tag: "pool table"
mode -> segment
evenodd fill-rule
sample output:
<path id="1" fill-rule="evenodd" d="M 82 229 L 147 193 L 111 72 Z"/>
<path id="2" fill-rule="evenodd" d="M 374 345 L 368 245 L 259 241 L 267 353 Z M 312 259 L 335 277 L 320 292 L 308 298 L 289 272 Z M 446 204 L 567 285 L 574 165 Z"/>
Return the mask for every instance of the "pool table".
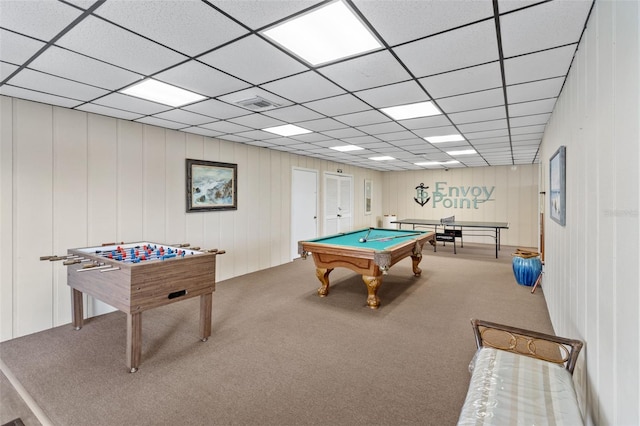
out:
<path id="1" fill-rule="evenodd" d="M 384 229 L 372 228 L 365 229 L 308 240 L 298 241 L 298 252 L 304 260 L 311 252 L 316 266 L 316 275 L 322 285 L 317 291 L 320 297 L 326 296 L 329 292 L 329 275 L 335 267 L 346 267 L 361 275 L 368 291 L 367 304 L 371 309 L 377 309 L 381 303 L 376 293 L 382 282 L 382 275 L 387 274 L 390 267 L 406 257 L 411 256 L 414 275 L 419 276 L 422 270 L 417 266 L 421 262 L 423 245 L 427 242 L 434 244 L 435 232 Z"/>

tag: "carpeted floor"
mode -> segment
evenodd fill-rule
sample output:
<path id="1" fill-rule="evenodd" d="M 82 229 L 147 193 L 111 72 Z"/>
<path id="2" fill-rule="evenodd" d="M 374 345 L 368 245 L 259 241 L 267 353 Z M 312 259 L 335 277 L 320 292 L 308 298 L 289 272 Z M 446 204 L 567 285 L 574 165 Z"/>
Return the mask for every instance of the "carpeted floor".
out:
<path id="1" fill-rule="evenodd" d="M 0 355 L 8 371 L 21 384 L 53 425 L 372 425 L 455 425 L 469 382 L 468 364 L 476 350 L 469 320 L 474 317 L 553 334 L 542 291 L 531 294 L 529 287 L 517 286 L 511 268 L 512 247 L 503 247 L 498 260 L 489 245 L 467 244 L 454 255 L 451 248 L 425 249 L 421 277 L 413 277 L 410 258 L 392 267 L 379 290 L 381 308 L 373 311 L 365 306 L 366 290 L 360 276 L 341 268 L 332 271 L 330 296 L 321 299 L 315 292 L 318 287 L 313 260 L 298 260 L 281 266 L 220 282 L 214 295 L 212 337 L 205 344 L 198 340 L 199 299 L 195 298 L 143 313 L 143 346 L 141 369 L 133 375 L 125 368 L 126 315 L 116 312 L 87 320 L 82 330 L 75 332 L 69 324 L 0 344 Z M 12 419 L 21 414 L 4 413 Z"/>

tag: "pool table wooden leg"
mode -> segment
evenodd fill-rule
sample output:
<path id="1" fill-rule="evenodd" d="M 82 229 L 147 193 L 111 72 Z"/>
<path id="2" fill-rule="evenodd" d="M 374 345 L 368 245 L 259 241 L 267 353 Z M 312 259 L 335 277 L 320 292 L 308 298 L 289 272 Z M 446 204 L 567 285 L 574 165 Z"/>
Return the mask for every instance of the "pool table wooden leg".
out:
<path id="1" fill-rule="evenodd" d="M 324 297 L 328 295 L 329 291 L 329 275 L 333 270 L 333 268 L 329 269 L 325 268 L 316 268 L 316 275 L 319 280 L 322 284 L 320 288 L 318 288 L 317 292 L 320 297 Z"/>
<path id="2" fill-rule="evenodd" d="M 368 294 L 367 301 L 367 305 L 372 309 L 376 309 L 380 306 L 380 301 L 377 295 L 377 291 L 381 284 L 382 278 L 381 276 L 376 277 L 363 275 L 362 278 L 364 282 L 367 287 Z"/>
<path id="3" fill-rule="evenodd" d="M 413 270 L 415 276 L 420 276 L 422 271 L 418 266 L 422 258 L 422 254 L 420 252 L 419 254 L 411 256 L 412 260 L 412 264 Z"/>

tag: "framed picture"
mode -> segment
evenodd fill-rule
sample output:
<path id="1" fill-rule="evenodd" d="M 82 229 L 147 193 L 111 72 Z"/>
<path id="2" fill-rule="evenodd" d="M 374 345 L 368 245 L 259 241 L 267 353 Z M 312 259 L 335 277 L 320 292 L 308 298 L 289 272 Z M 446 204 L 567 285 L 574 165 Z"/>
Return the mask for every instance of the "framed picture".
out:
<path id="1" fill-rule="evenodd" d="M 364 214 L 369 216 L 372 212 L 372 181 L 368 179 L 364 179 Z"/>
<path id="2" fill-rule="evenodd" d="M 186 159 L 186 195 L 187 212 L 211 211 L 216 210 L 237 210 L 237 165 L 233 164 L 190 159 Z"/>
<path id="3" fill-rule="evenodd" d="M 561 146 L 550 159 L 549 171 L 550 175 L 549 183 L 550 187 L 550 218 L 564 227 L 566 223 L 566 150 L 565 146 Z"/>

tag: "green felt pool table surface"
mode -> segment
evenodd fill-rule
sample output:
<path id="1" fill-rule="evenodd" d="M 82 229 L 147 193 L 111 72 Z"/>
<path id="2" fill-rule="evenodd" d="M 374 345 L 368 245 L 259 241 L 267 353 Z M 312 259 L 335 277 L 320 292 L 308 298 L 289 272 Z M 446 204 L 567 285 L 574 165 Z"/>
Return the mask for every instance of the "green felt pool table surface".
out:
<path id="1" fill-rule="evenodd" d="M 319 296 L 323 297 L 329 294 L 329 273 L 338 266 L 348 268 L 361 275 L 368 291 L 367 304 L 371 309 L 377 309 L 380 303 L 377 293 L 378 288 L 382 282 L 382 275 L 387 273 L 394 264 L 407 257 L 411 257 L 414 276 L 420 276 L 421 270 L 418 266 L 422 258 L 422 250 L 425 243 L 429 242 L 433 244 L 435 232 L 382 229 L 378 228 L 366 228 L 360 230 L 302 241 L 298 242 L 298 251 L 303 259 L 312 253 L 316 269 L 316 275 L 322 284 L 318 291 Z"/>
<path id="2" fill-rule="evenodd" d="M 374 228 L 370 230 L 367 228 L 347 233 L 339 234 L 308 240 L 308 242 L 312 242 L 347 247 L 353 247 L 362 249 L 381 250 L 387 250 L 396 245 L 415 239 L 419 235 L 427 234 L 430 232 L 423 232 L 412 230 L 398 230 Z M 364 238 L 368 235 L 366 242 L 360 242 L 360 238 Z"/>

